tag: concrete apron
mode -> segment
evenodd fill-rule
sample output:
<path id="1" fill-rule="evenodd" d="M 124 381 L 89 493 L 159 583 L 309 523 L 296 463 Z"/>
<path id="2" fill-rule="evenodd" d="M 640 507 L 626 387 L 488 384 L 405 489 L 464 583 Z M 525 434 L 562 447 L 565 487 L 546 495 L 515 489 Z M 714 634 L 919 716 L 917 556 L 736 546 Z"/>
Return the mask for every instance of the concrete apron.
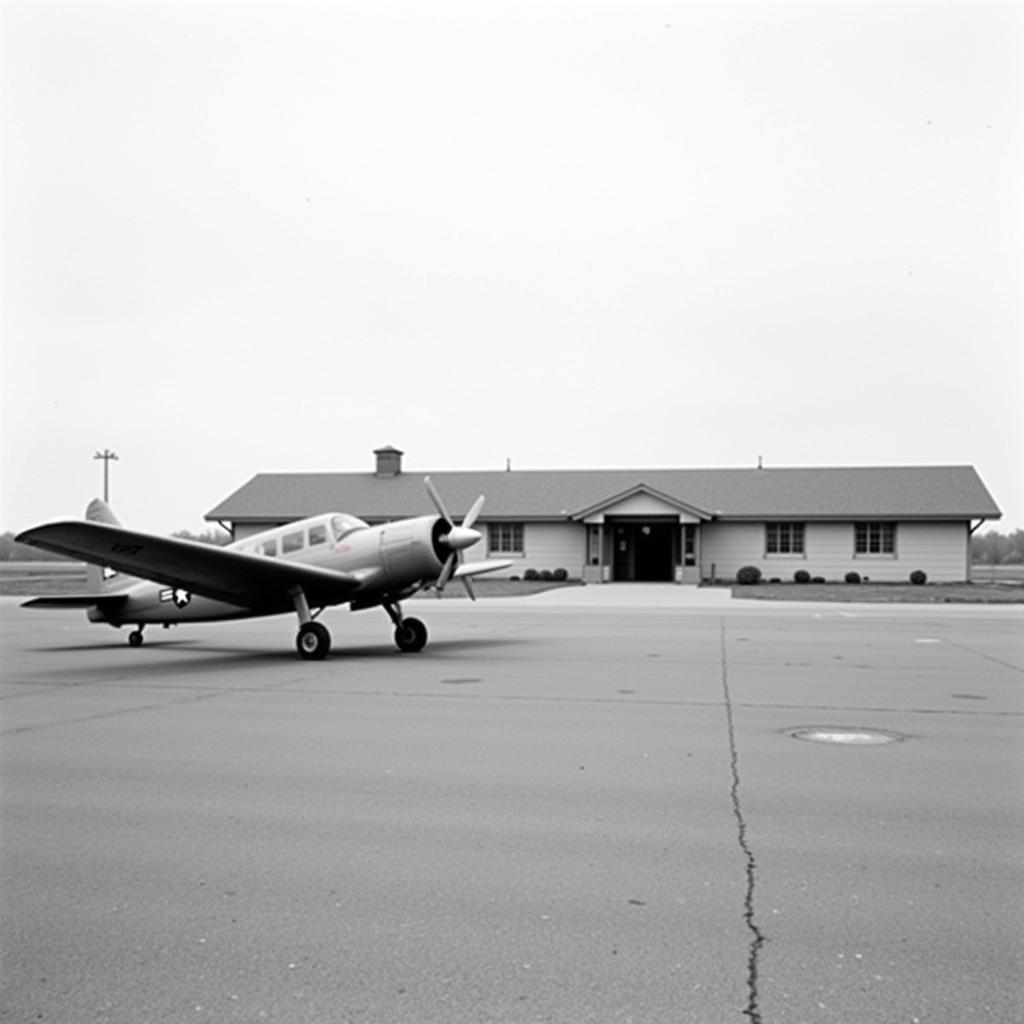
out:
<path id="1" fill-rule="evenodd" d="M 610 583 L 561 587 L 510 600 L 528 603 L 532 606 L 589 607 L 609 608 L 616 607 L 716 607 L 731 604 L 732 596 L 729 587 L 702 587 L 669 583 Z"/>

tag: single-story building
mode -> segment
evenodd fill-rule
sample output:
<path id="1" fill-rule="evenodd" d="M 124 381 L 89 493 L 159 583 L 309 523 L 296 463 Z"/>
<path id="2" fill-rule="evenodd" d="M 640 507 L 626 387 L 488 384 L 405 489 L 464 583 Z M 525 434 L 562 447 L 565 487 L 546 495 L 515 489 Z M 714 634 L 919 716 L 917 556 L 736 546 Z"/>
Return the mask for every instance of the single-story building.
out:
<path id="1" fill-rule="evenodd" d="M 209 512 L 205 519 L 222 524 L 236 539 L 324 511 L 346 511 L 372 524 L 434 512 L 422 480 L 429 474 L 454 518 L 460 519 L 481 492 L 487 501 L 477 524 L 485 540 L 466 555 L 472 560 L 493 556 L 513 560 L 513 567 L 497 575 L 520 576 L 527 570 L 563 569 L 586 582 L 673 581 L 684 583 L 733 578 L 743 565 L 757 566 L 766 578 L 791 579 L 797 570 L 839 581 L 851 570 L 874 581 L 906 581 L 913 570 L 923 570 L 932 582 L 962 581 L 970 577 L 969 537 L 985 521 L 1001 518 L 1001 513 L 973 466 L 670 469 L 450 471 L 404 472 L 400 450 L 389 446 L 376 450 L 373 472 L 259 473 Z"/>

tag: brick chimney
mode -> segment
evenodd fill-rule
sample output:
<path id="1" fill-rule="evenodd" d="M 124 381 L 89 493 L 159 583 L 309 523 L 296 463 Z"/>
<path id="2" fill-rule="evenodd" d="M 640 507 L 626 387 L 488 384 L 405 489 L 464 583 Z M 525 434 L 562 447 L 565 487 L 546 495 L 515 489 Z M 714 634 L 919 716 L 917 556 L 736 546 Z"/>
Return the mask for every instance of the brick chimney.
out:
<path id="1" fill-rule="evenodd" d="M 401 474 L 402 470 L 401 463 L 403 452 L 391 446 L 386 446 L 373 451 L 376 458 L 376 468 L 375 472 L 377 477 L 394 477 Z"/>

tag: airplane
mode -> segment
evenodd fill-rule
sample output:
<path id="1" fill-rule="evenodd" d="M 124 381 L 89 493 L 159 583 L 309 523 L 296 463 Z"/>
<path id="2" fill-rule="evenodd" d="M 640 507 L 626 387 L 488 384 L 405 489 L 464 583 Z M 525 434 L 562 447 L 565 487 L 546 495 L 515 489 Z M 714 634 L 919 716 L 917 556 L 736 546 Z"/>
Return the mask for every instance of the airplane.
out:
<path id="1" fill-rule="evenodd" d="M 475 601 L 471 577 L 511 566 L 512 562 L 498 559 L 464 564 L 462 553 L 482 538 L 473 526 L 484 504 L 483 494 L 475 501 L 459 526 L 455 524 L 429 477 L 423 482 L 438 514 L 404 519 L 373 527 L 351 514 L 328 512 L 252 535 L 223 547 L 126 530 L 103 499 L 93 499 L 83 520 L 54 521 L 19 533 L 17 541 L 89 563 L 88 594 L 32 598 L 21 606 L 36 608 L 85 607 L 89 621 L 136 627 L 127 637 L 132 648 L 142 646 L 144 625 L 228 620 L 295 612 L 298 618 L 297 651 L 304 660 L 323 660 L 331 648 L 331 634 L 317 618 L 325 608 L 347 603 L 352 611 L 382 606 L 394 624 L 394 641 L 402 652 L 419 652 L 427 644 L 427 628 L 419 619 L 403 615 L 401 602 L 419 591 L 433 588 L 439 595 L 451 579 L 458 578 Z"/>

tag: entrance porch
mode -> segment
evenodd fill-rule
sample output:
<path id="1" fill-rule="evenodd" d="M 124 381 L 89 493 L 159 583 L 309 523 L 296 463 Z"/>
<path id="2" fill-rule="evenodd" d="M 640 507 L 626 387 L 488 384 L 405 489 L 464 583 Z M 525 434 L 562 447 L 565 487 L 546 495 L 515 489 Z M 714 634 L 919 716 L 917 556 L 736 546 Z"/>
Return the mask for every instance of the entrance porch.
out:
<path id="1" fill-rule="evenodd" d="M 618 495 L 580 517 L 587 527 L 587 556 L 584 577 L 588 582 L 659 582 L 700 583 L 700 525 L 706 515 L 641 486 L 624 495 Z"/>

